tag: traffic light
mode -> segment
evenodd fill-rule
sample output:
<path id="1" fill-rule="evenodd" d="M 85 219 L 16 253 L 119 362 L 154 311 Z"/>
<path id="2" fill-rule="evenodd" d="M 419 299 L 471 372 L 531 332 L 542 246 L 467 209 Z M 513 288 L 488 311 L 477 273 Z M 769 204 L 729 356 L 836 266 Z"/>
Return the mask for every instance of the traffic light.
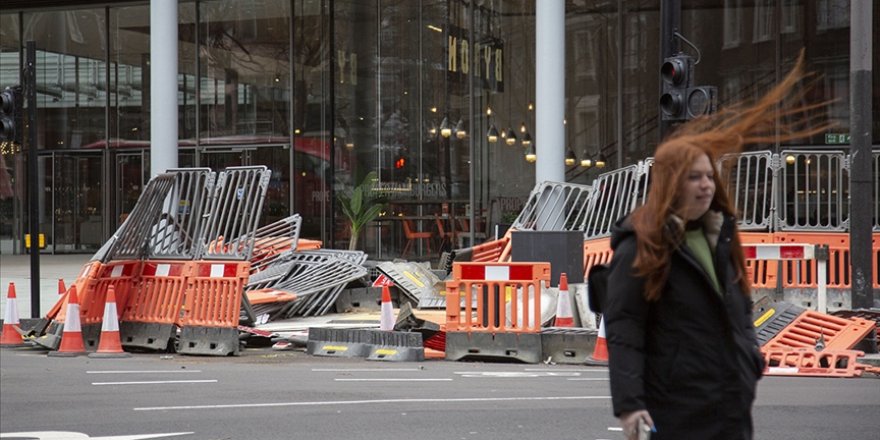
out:
<path id="1" fill-rule="evenodd" d="M 665 59 L 661 67 L 661 76 L 663 83 L 660 101 L 661 116 L 663 121 L 677 121 L 686 119 L 686 114 L 685 110 L 686 104 L 687 89 L 692 85 L 693 62 L 693 58 L 687 55 L 679 54 Z"/>
<path id="2" fill-rule="evenodd" d="M 6 87 L 0 94 L 0 142 L 9 142 L 21 144 L 23 133 L 23 100 L 20 86 Z"/>
<path id="3" fill-rule="evenodd" d="M 661 117 L 663 121 L 683 121 L 710 114 L 716 110 L 717 94 L 717 88 L 713 86 L 695 86 L 694 69 L 695 63 L 693 58 L 684 54 L 679 54 L 665 59 L 661 67 L 661 76 L 663 83 L 660 101 Z"/>

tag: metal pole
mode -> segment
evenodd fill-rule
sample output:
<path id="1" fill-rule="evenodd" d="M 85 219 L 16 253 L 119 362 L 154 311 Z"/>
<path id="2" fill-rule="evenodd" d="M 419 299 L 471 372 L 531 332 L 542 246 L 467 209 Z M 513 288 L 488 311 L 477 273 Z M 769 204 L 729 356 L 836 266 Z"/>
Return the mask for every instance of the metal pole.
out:
<path id="1" fill-rule="evenodd" d="M 872 93 L 872 0 L 853 0 L 851 4 L 850 49 L 850 128 L 851 140 L 850 151 L 851 165 L 850 204 L 851 208 L 850 227 L 850 252 L 852 264 L 851 292 L 853 309 L 870 308 L 874 306 L 874 298 L 872 284 L 872 237 L 873 193 L 871 135 L 872 113 L 871 101 Z"/>
<path id="2" fill-rule="evenodd" d="M 36 56 L 35 41 L 26 41 L 25 67 L 22 76 L 24 83 L 24 91 L 27 104 L 28 120 L 28 181 L 27 188 L 28 192 L 30 249 L 31 318 L 39 318 L 41 313 L 40 308 L 40 255 L 39 238 L 40 234 L 39 225 L 38 171 L 39 171 L 38 161 L 36 119 L 36 69 L 35 62 Z"/>
<path id="3" fill-rule="evenodd" d="M 817 245 L 815 248 L 815 257 L 817 261 L 817 311 L 821 313 L 826 313 L 827 309 L 827 291 L 826 287 L 827 281 L 827 263 L 829 255 L 829 247 L 826 245 Z"/>
<path id="4" fill-rule="evenodd" d="M 565 1 L 538 1 L 536 5 L 536 118 L 535 146 L 537 154 L 536 173 L 536 184 L 544 181 L 565 182 L 565 167 L 564 163 L 565 143 L 564 105 L 565 101 Z"/>
<path id="5" fill-rule="evenodd" d="M 659 75 L 659 68 L 662 64 L 664 59 L 673 55 L 678 51 L 678 45 L 674 35 L 680 28 L 681 18 L 681 0 L 661 0 L 660 7 L 660 39 L 661 49 L 656 71 L 658 74 L 657 80 L 658 90 L 658 98 L 662 90 L 662 79 Z M 659 102 L 658 103 L 657 109 L 660 139 L 661 141 L 671 129 L 671 122 L 662 120 L 659 116 L 660 115 Z"/>
<path id="6" fill-rule="evenodd" d="M 178 2 L 174 0 L 151 0 L 150 7 L 150 123 L 151 176 L 156 176 L 178 166 L 178 86 Z"/>

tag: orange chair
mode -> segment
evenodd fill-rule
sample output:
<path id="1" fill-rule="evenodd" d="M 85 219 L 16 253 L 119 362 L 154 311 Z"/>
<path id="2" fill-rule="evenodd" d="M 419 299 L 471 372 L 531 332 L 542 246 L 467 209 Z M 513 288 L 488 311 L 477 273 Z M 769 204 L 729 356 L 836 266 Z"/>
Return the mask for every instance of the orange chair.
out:
<path id="1" fill-rule="evenodd" d="M 445 220 L 440 218 L 439 214 L 434 214 L 437 228 L 439 235 L 440 242 L 438 246 L 441 251 L 443 250 L 443 246 L 449 242 L 450 246 L 454 245 L 456 238 L 456 234 L 454 228 L 450 231 L 446 231 Z"/>
<path id="2" fill-rule="evenodd" d="M 415 231 L 411 219 L 403 219 L 403 224 L 404 232 L 407 242 L 403 250 L 401 257 L 406 257 L 414 242 L 418 240 L 425 240 L 426 246 L 429 254 L 432 252 L 431 247 L 431 240 L 433 237 L 432 231 L 420 232 Z"/>

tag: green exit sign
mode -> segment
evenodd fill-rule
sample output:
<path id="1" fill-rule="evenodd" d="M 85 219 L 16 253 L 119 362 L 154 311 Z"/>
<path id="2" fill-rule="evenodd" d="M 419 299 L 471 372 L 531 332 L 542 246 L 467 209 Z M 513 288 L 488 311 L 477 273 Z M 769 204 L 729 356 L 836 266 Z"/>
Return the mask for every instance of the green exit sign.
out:
<path id="1" fill-rule="evenodd" d="M 825 143 L 831 145 L 850 144 L 851 137 L 850 134 L 842 133 L 825 133 Z"/>

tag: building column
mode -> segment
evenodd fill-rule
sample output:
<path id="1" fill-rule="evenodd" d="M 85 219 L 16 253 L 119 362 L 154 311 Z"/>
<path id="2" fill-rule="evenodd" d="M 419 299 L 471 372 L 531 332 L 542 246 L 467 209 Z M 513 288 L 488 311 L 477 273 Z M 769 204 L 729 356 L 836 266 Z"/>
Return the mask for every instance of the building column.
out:
<path id="1" fill-rule="evenodd" d="M 178 5 L 176 0 L 150 0 L 150 154 L 151 178 L 178 166 Z"/>
<path id="2" fill-rule="evenodd" d="M 536 168 L 536 184 L 544 181 L 565 182 L 564 158 L 566 149 L 565 143 L 564 102 L 565 86 L 565 2 L 561 0 L 536 1 L 536 114 L 535 145 L 537 157 Z"/>

